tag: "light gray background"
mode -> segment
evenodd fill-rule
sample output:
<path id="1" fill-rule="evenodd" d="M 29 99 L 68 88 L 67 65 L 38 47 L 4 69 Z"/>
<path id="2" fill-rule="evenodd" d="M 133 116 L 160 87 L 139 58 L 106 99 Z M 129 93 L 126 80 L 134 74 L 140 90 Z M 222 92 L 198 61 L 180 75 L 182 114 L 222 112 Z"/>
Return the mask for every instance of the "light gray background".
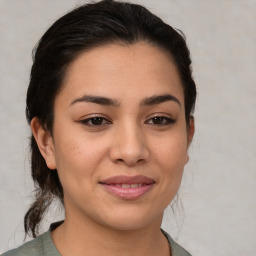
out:
<path id="1" fill-rule="evenodd" d="M 177 212 L 178 227 L 173 216 L 169 210 L 162 226 L 194 255 L 213 256 L 225 256 L 229 255 L 252 256 L 256 255 L 256 142 L 256 88 L 256 0 L 142 0 L 137 2 L 143 4 L 173 26 L 182 30 L 187 35 L 187 41 L 192 53 L 194 77 L 198 87 L 198 99 L 195 116 L 196 124 L 196 134 L 190 150 L 190 162 L 185 170 L 185 174 L 180 192 L 184 207 L 185 217 L 182 225 L 182 213 Z M 24 238 L 23 227 L 23 215 L 31 199 L 32 184 L 29 172 L 28 142 L 29 130 L 25 120 L 25 94 L 29 79 L 29 70 L 31 66 L 31 50 L 42 34 L 51 23 L 71 8 L 85 1 L 65 0 L 0 0 L 0 144 L 0 253 L 21 244 Z M 47 230 L 48 222 L 61 218 L 57 206 L 48 216 L 43 228 Z"/>

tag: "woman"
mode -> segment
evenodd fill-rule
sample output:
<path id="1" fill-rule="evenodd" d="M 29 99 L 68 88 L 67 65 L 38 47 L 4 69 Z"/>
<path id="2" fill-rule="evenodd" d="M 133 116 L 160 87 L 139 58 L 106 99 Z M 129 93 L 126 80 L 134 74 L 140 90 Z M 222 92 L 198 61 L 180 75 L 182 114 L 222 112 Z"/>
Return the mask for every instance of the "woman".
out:
<path id="1" fill-rule="evenodd" d="M 35 182 L 37 190 L 35 201 L 26 214 L 24 220 L 26 234 L 32 234 L 35 239 L 3 255 L 76 255 L 150 255 L 177 256 L 190 254 L 172 240 L 170 236 L 160 228 L 164 210 L 172 201 L 179 187 L 184 167 L 188 160 L 188 149 L 194 133 L 193 113 L 196 96 L 195 84 L 191 74 L 189 51 L 183 37 L 176 31 L 142 6 L 105 0 L 100 2 L 84 5 L 63 16 L 50 27 L 40 40 L 35 52 L 27 98 L 26 115 L 31 128 L 32 177 Z M 55 197 L 59 198 L 65 208 L 65 221 L 52 224 L 49 231 L 38 237 L 38 227 L 45 212 Z"/>

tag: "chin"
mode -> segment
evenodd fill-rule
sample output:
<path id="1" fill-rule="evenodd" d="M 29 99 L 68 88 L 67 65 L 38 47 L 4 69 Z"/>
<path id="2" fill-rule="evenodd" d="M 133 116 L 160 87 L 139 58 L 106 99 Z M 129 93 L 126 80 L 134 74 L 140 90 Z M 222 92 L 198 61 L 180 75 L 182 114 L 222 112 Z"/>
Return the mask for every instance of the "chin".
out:
<path id="1" fill-rule="evenodd" d="M 147 222 L 140 220 L 142 221 L 136 220 L 137 221 L 130 220 L 126 220 L 120 219 L 120 221 L 116 220 L 112 222 L 105 223 L 105 226 L 113 230 L 120 231 L 133 231 L 142 229 L 150 225 L 151 223 L 152 222 Z"/>
<path id="2" fill-rule="evenodd" d="M 153 214 L 152 216 L 152 211 L 150 212 L 149 210 L 145 211 L 139 211 L 141 210 L 134 208 L 136 209 L 130 209 L 130 212 L 128 209 L 124 210 L 113 211 L 113 214 L 109 214 L 106 218 L 102 219 L 102 224 L 105 226 L 110 228 L 114 230 L 123 231 L 130 231 L 142 229 L 151 225 L 157 222 L 160 226 L 162 219 L 163 213 Z"/>

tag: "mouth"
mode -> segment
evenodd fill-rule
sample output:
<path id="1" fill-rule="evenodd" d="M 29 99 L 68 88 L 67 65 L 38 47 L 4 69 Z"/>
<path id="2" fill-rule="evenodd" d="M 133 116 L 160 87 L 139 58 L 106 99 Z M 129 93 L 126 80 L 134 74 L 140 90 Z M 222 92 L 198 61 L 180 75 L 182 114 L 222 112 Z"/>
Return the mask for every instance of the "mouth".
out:
<path id="1" fill-rule="evenodd" d="M 137 199 L 141 197 L 149 191 L 150 191 L 153 186 L 154 186 L 155 182 L 153 179 L 141 175 L 133 176 L 126 176 L 120 175 L 122 176 L 115 176 L 99 182 L 100 186 L 101 184 L 107 192 L 116 197 L 127 200 L 133 200 Z"/>

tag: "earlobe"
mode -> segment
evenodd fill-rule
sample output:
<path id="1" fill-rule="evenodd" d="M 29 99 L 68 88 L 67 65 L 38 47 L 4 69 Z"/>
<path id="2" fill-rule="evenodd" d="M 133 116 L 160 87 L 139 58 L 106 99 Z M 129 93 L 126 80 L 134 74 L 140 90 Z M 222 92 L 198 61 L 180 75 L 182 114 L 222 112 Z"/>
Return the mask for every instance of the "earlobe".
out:
<path id="1" fill-rule="evenodd" d="M 185 164 L 187 164 L 189 161 L 189 156 L 187 152 Z"/>
<path id="2" fill-rule="evenodd" d="M 194 118 L 192 115 L 190 118 L 189 128 L 188 126 L 187 133 L 187 153 L 186 157 L 185 164 L 187 164 L 189 160 L 188 149 L 193 139 L 194 134 L 195 130 Z"/>
<path id="3" fill-rule="evenodd" d="M 192 115 L 190 118 L 189 124 L 187 137 L 188 147 L 189 147 L 193 139 L 194 134 L 195 130 L 195 125 L 194 118 Z"/>
<path id="4" fill-rule="evenodd" d="M 39 149 L 42 155 L 46 162 L 47 167 L 50 169 L 56 169 L 55 152 L 54 148 L 53 139 L 49 131 L 46 130 L 41 124 L 38 118 L 36 117 L 34 117 L 31 122 L 31 129 L 34 137 L 37 143 Z"/>

